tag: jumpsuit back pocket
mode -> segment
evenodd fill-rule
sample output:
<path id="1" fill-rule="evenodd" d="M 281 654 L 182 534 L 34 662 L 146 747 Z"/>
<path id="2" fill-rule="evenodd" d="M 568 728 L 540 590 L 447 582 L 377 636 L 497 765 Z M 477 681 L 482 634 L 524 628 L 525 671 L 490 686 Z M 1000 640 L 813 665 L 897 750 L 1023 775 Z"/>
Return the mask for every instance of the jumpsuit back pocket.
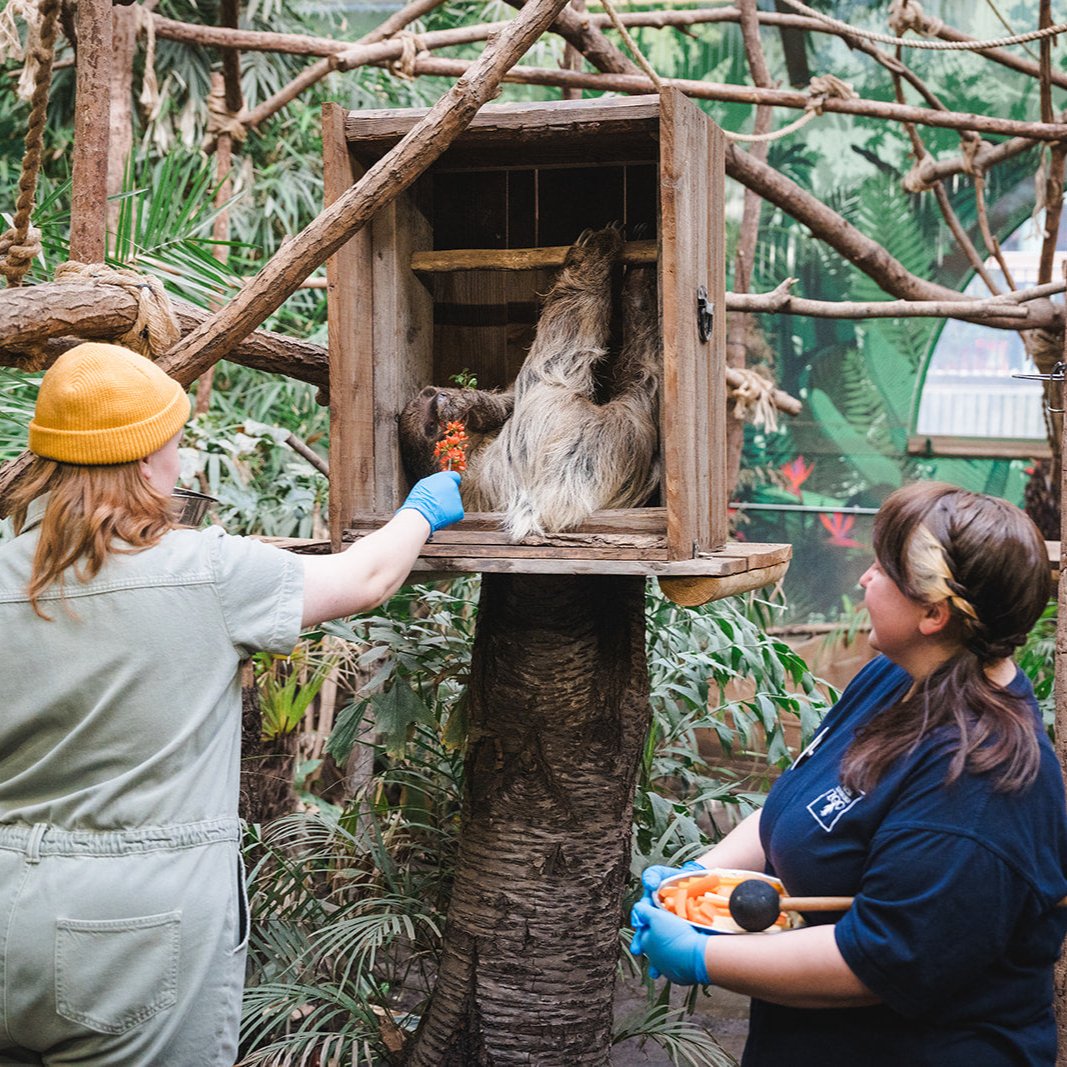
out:
<path id="1" fill-rule="evenodd" d="M 62 918 L 56 920 L 55 949 L 55 978 L 57 1011 L 62 1017 L 101 1033 L 121 1034 L 176 1003 L 181 933 L 181 910 L 166 913 L 121 919 L 93 920 Z"/>

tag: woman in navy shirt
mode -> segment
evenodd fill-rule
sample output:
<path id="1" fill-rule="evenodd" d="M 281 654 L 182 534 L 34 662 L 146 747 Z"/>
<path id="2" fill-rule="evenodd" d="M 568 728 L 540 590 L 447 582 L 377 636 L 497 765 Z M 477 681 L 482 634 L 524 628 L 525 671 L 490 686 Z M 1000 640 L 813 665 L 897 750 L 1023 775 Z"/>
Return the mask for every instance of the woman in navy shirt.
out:
<path id="1" fill-rule="evenodd" d="M 845 914 L 808 913 L 805 928 L 776 935 L 708 936 L 656 905 L 651 894 L 671 867 L 645 871 L 646 895 L 634 908 L 634 951 L 646 955 L 655 971 L 678 983 L 714 983 L 753 997 L 744 1067 L 879 1067 L 994 1067 L 1056 1063 L 1052 970 L 1067 928 L 1067 910 L 1056 906 L 1067 893 L 1067 818 L 1061 769 L 1043 728 L 1029 682 L 1011 659 L 1048 601 L 1049 581 L 1046 546 L 1028 517 L 1004 501 L 928 481 L 891 494 L 874 522 L 875 562 L 860 579 L 871 621 L 870 643 L 881 654 L 852 680 L 804 753 L 773 786 L 764 806 L 700 859 L 700 866 L 763 870 L 781 878 L 791 896 L 842 895 L 856 898 Z"/>

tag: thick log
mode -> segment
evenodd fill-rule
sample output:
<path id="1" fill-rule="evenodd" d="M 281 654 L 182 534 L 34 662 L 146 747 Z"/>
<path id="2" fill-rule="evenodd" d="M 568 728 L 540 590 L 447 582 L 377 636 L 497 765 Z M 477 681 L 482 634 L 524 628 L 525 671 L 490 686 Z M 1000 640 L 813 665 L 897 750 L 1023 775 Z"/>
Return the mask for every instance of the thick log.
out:
<path id="1" fill-rule="evenodd" d="M 20 366 L 42 354 L 44 367 L 69 347 L 83 340 L 110 340 L 132 329 L 137 317 L 137 300 L 128 289 L 86 280 L 51 283 L 0 291 L 0 366 Z M 324 347 L 270 331 L 258 330 L 244 339 L 228 356 L 231 361 L 260 370 L 283 374 L 325 390 L 328 384 L 328 363 Z M 209 312 L 176 299 L 172 303 L 183 332 L 190 332 L 209 318 Z"/>
<path id="2" fill-rule="evenodd" d="M 231 350 L 298 288 L 302 281 L 357 232 L 373 215 L 411 185 L 432 162 L 439 157 L 493 95 L 504 74 L 548 26 L 567 0 L 535 0 L 516 17 L 424 118 L 394 149 L 368 170 L 362 179 L 330 206 L 268 262 L 235 299 L 162 356 L 158 363 L 180 381 L 190 381 Z"/>

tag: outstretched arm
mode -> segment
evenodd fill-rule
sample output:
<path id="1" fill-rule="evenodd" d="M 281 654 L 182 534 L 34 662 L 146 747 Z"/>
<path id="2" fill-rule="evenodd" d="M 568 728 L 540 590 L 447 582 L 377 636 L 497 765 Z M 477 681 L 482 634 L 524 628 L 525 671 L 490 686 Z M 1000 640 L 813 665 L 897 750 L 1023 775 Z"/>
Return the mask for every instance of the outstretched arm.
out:
<path id="1" fill-rule="evenodd" d="M 417 483 L 395 516 L 380 529 L 364 537 L 347 550 L 328 556 L 306 556 L 302 625 L 311 627 L 323 621 L 364 612 L 380 604 L 397 590 L 408 575 L 424 544 L 432 532 L 460 520 L 464 516 L 458 489 L 460 476 L 454 472 L 439 472 Z"/>

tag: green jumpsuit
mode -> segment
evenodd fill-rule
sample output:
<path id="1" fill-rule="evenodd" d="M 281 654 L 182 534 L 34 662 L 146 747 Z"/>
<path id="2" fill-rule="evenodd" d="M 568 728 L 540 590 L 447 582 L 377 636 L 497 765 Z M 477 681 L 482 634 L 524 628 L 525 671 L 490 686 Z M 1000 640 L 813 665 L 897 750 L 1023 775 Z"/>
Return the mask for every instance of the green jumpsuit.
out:
<path id="1" fill-rule="evenodd" d="M 68 574 L 62 600 L 53 588 L 40 602 L 50 622 L 33 613 L 25 593 L 44 499 L 32 504 L 26 531 L 0 546 L 0 694 L 0 1064 L 75 1064 L 103 1067 L 230 1067 L 236 1058 L 247 927 L 237 814 L 240 726 L 239 663 L 255 650 L 289 653 L 300 635 L 304 570 L 299 558 L 255 541 L 227 536 L 220 529 L 172 531 L 150 550 L 110 556 L 101 573 L 87 584 Z"/>

